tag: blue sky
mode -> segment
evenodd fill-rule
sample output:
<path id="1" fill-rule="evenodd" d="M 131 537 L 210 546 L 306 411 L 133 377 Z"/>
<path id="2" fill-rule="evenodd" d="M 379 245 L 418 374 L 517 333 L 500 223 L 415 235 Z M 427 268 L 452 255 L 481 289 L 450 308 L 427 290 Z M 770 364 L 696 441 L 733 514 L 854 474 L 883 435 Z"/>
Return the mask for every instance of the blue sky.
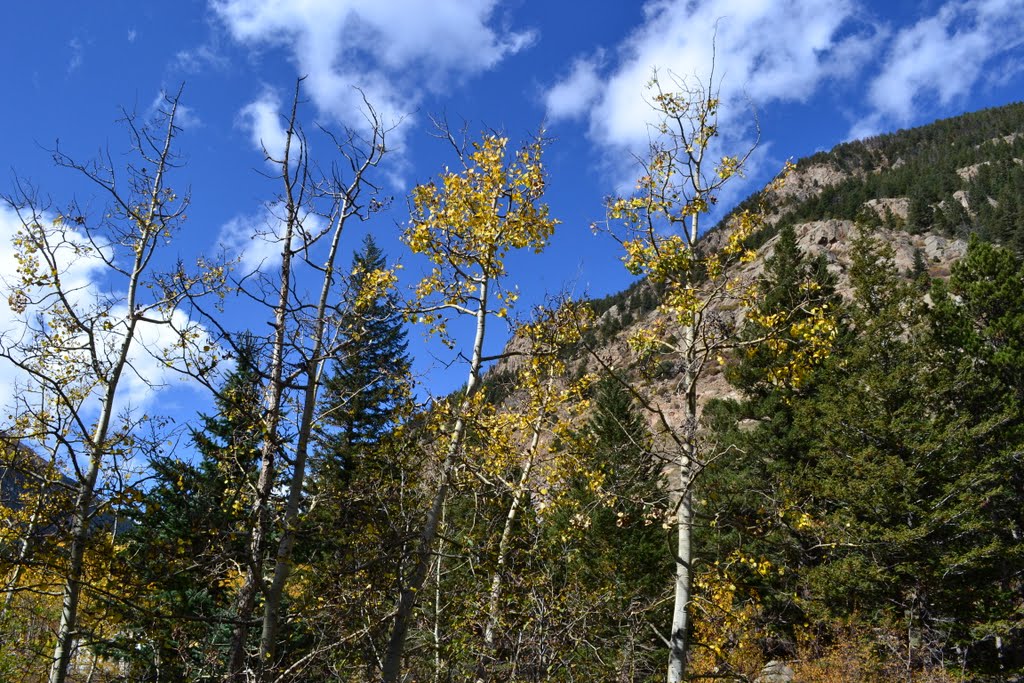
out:
<path id="1" fill-rule="evenodd" d="M 844 140 L 921 124 L 959 113 L 1018 100 L 1024 85 L 1024 0 L 874 2 L 866 0 L 591 0 L 585 3 L 482 0 L 185 0 L 169 3 L 112 1 L 16 3 L 6 7 L 0 43 L 7 95 L 0 110 L 0 162 L 7 173 L 0 185 L 7 192 L 15 177 L 27 178 L 59 204 L 73 196 L 87 201 L 92 191 L 71 175 L 54 169 L 48 152 L 59 138 L 62 149 L 85 159 L 101 148 L 125 150 L 125 133 L 117 124 L 121 107 L 146 115 L 163 90 L 175 91 L 184 83 L 181 151 L 188 163 L 171 182 L 192 192 L 190 220 L 167 256 L 189 261 L 224 244 L 252 248 L 247 232 L 277 188 L 264 178 L 259 144 L 280 136 L 280 114 L 298 75 L 306 75 L 302 121 L 307 129 L 361 125 L 355 86 L 390 120 L 401 121 L 380 180 L 396 199 L 392 209 L 351 231 L 348 250 L 356 248 L 364 230 L 372 230 L 393 260 L 402 260 L 409 278 L 422 266 L 396 242 L 409 189 L 455 160 L 429 133 L 429 116 L 441 114 L 475 132 L 495 128 L 520 141 L 544 126 L 555 140 L 548 152 L 549 205 L 562 224 L 545 255 L 512 258 L 509 272 L 527 304 L 564 289 L 599 296 L 620 290 L 629 283 L 614 242 L 588 227 L 603 216 L 602 199 L 633 179 L 632 155 L 643 151 L 648 113 L 642 90 L 654 67 L 684 76 L 707 74 L 715 38 L 716 73 L 722 77 L 724 146 L 740 150 L 753 139 L 752 110 L 756 111 L 762 137 L 745 179 L 734 184 L 722 204 L 744 197 L 774 174 L 787 158 L 799 158 Z M 419 342 L 419 331 L 412 331 L 418 371 L 434 394 L 449 391 L 465 378 L 443 368 L 450 357 Z M 13 218 L 0 210 L 0 239 L 9 240 Z M 180 387 L 167 405 L 194 403 Z M 4 367 L 0 382 L 9 387 L 14 375 Z M 314 156 L 323 141 L 312 135 Z"/>

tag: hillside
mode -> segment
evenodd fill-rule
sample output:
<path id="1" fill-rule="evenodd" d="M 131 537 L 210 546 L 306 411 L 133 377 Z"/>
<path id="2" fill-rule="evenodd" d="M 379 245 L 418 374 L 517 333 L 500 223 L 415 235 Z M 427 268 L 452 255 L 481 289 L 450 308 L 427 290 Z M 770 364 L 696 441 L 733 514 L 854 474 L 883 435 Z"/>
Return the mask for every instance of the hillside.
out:
<path id="1" fill-rule="evenodd" d="M 761 288 L 753 318 L 788 300 L 798 303 L 777 341 L 745 348 L 743 343 L 766 330 L 749 320 L 753 312 L 724 297 L 701 315 L 739 345 L 702 364 L 695 386 L 702 458 L 693 486 L 693 543 L 699 586 L 726 601 L 699 596 L 705 616 L 694 635 L 722 648 L 718 655 L 695 657 L 713 675 L 748 680 L 1016 681 L 1024 661 L 1024 280 L 1020 259 L 1024 241 L 1024 105 L 1015 104 L 837 147 L 799 162 L 782 189 L 767 192 L 765 225 L 746 240 L 756 256 L 732 267 L 724 279 Z M 650 448 L 669 483 L 680 474 L 676 449 L 689 427 L 683 359 L 673 350 L 639 362 L 629 339 L 645 329 L 673 335 L 680 325 L 661 310 L 657 290 L 643 279 L 621 293 L 590 302 L 597 321 L 567 358 L 567 379 L 616 374 L 654 438 Z M 813 305 L 828 305 L 836 330 L 829 352 L 796 375 L 779 374 L 786 358 L 800 355 L 800 338 L 789 334 Z M 513 359 L 488 375 L 488 397 L 511 407 L 519 402 Z M 754 195 L 705 235 L 700 247 L 710 253 L 722 248 L 739 211 L 760 205 Z M 817 304 L 808 304 L 793 291 L 798 281 L 822 288 Z M 761 656 L 735 649 L 749 638 Z M 629 460 L 617 458 L 611 468 L 632 468 Z"/>
<path id="2" fill-rule="evenodd" d="M 768 193 L 766 226 L 751 237 L 748 244 L 757 251 L 757 259 L 742 266 L 739 278 L 752 283 L 763 273 L 765 261 L 771 257 L 779 230 L 789 225 L 795 228 L 798 246 L 809 258 L 823 258 L 829 271 L 837 277 L 837 290 L 847 301 L 851 296 L 848 273 L 852 260 L 852 243 L 857 224 L 869 226 L 879 240 L 893 248 L 892 265 L 910 278 L 922 272 L 933 278 L 948 278 L 950 266 L 964 255 L 970 234 L 1024 253 L 1024 109 L 1024 102 L 935 122 L 931 125 L 838 145 L 832 150 L 799 160 L 781 190 Z M 588 341 L 614 362 L 625 358 L 624 342 L 633 330 L 648 325 L 656 314 L 657 298 L 647 285 L 640 281 L 627 290 L 589 302 L 599 319 Z M 760 192 L 744 201 L 705 236 L 704 243 L 714 250 L 736 212 L 753 207 L 760 197 Z M 702 402 L 735 393 L 726 381 L 714 381 L 701 398 Z M 578 373 L 593 368 L 582 355 L 575 360 Z M 508 375 L 506 364 L 495 368 L 495 379 Z"/>

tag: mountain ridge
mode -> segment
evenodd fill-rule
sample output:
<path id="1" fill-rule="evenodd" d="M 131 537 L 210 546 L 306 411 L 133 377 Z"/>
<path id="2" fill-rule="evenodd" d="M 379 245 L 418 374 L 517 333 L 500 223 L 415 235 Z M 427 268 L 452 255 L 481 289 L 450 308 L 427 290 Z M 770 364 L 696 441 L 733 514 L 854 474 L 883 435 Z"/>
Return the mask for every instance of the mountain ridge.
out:
<path id="1" fill-rule="evenodd" d="M 1015 166 L 1024 155 L 1024 103 L 1011 103 L 861 140 L 842 142 L 831 149 L 798 160 L 780 188 L 771 184 L 745 198 L 700 238 L 699 247 L 719 249 L 738 213 L 753 208 L 763 200 L 767 209 L 762 226 L 746 242 L 757 254 L 752 262 L 739 265 L 735 274 L 743 283 L 752 283 L 762 275 L 766 260 L 772 256 L 778 232 L 786 223 L 793 226 L 799 247 L 807 258 L 824 258 L 828 271 L 836 277 L 836 290 L 847 302 L 852 296 L 847 274 L 852 260 L 852 239 L 859 225 L 869 227 L 876 238 L 893 248 L 892 266 L 909 278 L 924 274 L 929 278 L 948 278 L 951 266 L 966 254 L 968 236 L 975 234 L 993 242 L 994 231 L 987 222 L 999 219 L 999 201 L 979 191 L 979 183 L 994 165 L 1002 168 L 1008 158 Z M 646 281 L 639 280 L 620 292 L 588 301 L 597 317 L 593 329 L 584 334 L 584 344 L 619 368 L 629 363 L 628 336 L 657 318 L 657 298 Z M 714 399 L 739 397 L 719 367 L 710 367 L 702 381 L 701 406 Z M 494 390 L 501 382 L 512 382 L 518 362 L 514 356 L 491 367 L 486 380 L 496 399 L 508 396 L 513 389 Z M 599 371 L 596 364 L 578 349 L 569 363 L 573 375 Z M 679 397 L 666 388 L 655 393 L 664 396 L 666 413 L 672 420 L 680 415 Z M 1005 242 L 1024 244 L 1024 219 Z M 513 337 L 506 346 L 506 352 L 515 352 L 521 343 Z M 1024 166 L 1021 167 L 1020 207 L 1024 207 Z M 937 189 L 922 184 L 939 178 Z M 844 191 L 857 201 L 840 200 Z M 946 146 L 952 151 L 943 158 L 940 153 Z M 658 381 L 656 376 L 648 386 L 653 389 Z M 959 179 L 959 185 L 950 185 L 951 178 Z"/>

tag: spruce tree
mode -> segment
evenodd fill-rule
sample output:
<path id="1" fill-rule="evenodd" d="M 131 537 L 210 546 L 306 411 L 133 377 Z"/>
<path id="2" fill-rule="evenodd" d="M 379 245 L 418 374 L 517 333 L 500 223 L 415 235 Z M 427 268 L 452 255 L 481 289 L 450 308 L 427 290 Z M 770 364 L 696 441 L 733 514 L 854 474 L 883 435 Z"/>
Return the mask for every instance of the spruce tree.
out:
<path id="1" fill-rule="evenodd" d="M 615 378 L 606 376 L 595 384 L 592 413 L 586 425 L 567 447 L 577 449 L 580 474 L 571 479 L 564 497 L 540 525 L 546 547 L 539 553 L 543 582 L 556 597 L 563 624 L 554 614 L 545 646 L 558 648 L 560 661 L 571 662 L 572 672 L 594 680 L 649 680 L 663 667 L 658 638 L 648 625 L 668 618 L 664 577 L 671 569 L 671 558 L 664 557 L 669 535 L 662 524 L 664 510 L 669 507 L 668 494 L 662 482 L 662 461 L 657 458 L 649 429 L 630 392 Z"/>
<path id="2" fill-rule="evenodd" d="M 817 391 L 819 368 L 824 359 L 807 359 L 806 341 L 787 331 L 809 322 L 813 308 L 826 311 L 839 343 L 845 334 L 842 308 L 835 290 L 835 280 L 822 258 L 808 258 L 799 246 L 793 226 L 782 226 L 758 284 L 762 295 L 746 321 L 740 338 L 745 341 L 761 339 L 773 333 L 762 321 L 783 318 L 772 340 L 739 350 L 726 371 L 727 378 L 742 394 L 742 399 L 713 401 L 707 406 L 704 417 L 713 437 L 729 455 L 709 464 L 698 494 L 706 499 L 713 518 L 697 528 L 699 546 L 707 549 L 706 558 L 722 561 L 733 556 L 754 558 L 791 571 L 759 573 L 749 564 L 733 563 L 730 578 L 740 587 L 741 595 L 756 596 L 760 604 L 761 645 L 768 659 L 794 655 L 793 624 L 803 620 L 801 611 L 793 604 L 793 568 L 804 560 L 797 527 L 803 512 L 789 490 L 788 480 L 804 469 L 806 456 L 801 429 L 794 424 L 794 407 Z"/>
<path id="3" fill-rule="evenodd" d="M 344 308 L 342 328 L 347 340 L 332 366 L 331 374 L 325 382 L 321 402 L 325 426 L 321 450 L 326 461 L 333 460 L 340 472 L 357 452 L 374 444 L 397 422 L 410 393 L 406 333 L 394 297 L 390 295 L 365 300 L 364 293 L 372 273 L 386 268 L 386 258 L 372 237 L 367 235 L 359 252 L 354 255 L 343 303 Z"/>
<path id="4" fill-rule="evenodd" d="M 723 512 L 715 531 L 721 543 L 755 555 L 767 554 L 785 573 L 758 588 L 768 597 L 763 618 L 784 633 L 797 621 L 814 621 L 837 634 L 852 627 L 867 637 L 897 642 L 889 672 L 941 665 L 941 658 L 962 658 L 973 671 L 998 671 L 1001 642 L 1005 664 L 1019 645 L 1014 625 L 1020 623 L 1022 559 L 1020 498 L 1024 492 L 1024 476 L 1019 457 L 1022 441 L 1021 395 L 1024 288 L 1020 266 L 1009 252 L 974 241 L 947 283 L 934 282 L 930 310 L 923 307 L 919 293 L 892 268 L 891 252 L 863 233 L 855 242 L 850 334 L 841 336 L 829 360 L 815 372 L 814 381 L 776 405 L 776 412 L 746 412 L 757 421 L 754 429 L 728 434 L 744 454 L 729 470 L 708 478 L 709 495 Z M 766 531 L 756 511 L 779 521 Z M 732 411 L 751 410 L 751 402 L 731 405 Z"/>
<path id="5" fill-rule="evenodd" d="M 125 660 L 133 680 L 155 680 L 161 676 L 176 680 L 204 680 L 220 673 L 231 632 L 232 585 L 238 578 L 237 570 L 245 563 L 250 496 L 256 473 L 260 435 L 261 380 L 256 369 L 258 352 L 252 337 L 243 337 L 235 367 L 216 396 L 214 415 L 200 415 L 201 428 L 192 430 L 191 440 L 201 458 L 195 463 L 164 455 L 151 459 L 152 485 L 139 495 L 123 539 L 117 567 L 126 590 L 138 590 L 138 600 L 114 604 L 125 626 L 111 647 L 113 656 Z"/>
<path id="6" fill-rule="evenodd" d="M 803 605 L 818 617 L 858 619 L 868 628 L 907 635 L 900 657 L 909 669 L 937 664 L 934 657 L 962 658 L 973 671 L 999 671 L 999 648 L 1021 647 L 1015 632 L 1022 616 L 1019 594 L 1024 549 L 1019 501 L 1024 490 L 1021 462 L 1022 422 L 1020 404 L 1024 291 L 1020 268 L 1010 252 L 973 240 L 964 259 L 953 267 L 949 284 L 934 282 L 931 308 L 925 309 L 912 289 L 886 265 L 885 251 L 859 255 L 851 274 L 856 291 L 853 319 L 858 337 L 828 367 L 827 383 L 817 395 L 797 408 L 808 456 L 803 472 L 789 484 L 805 503 L 811 521 L 806 546 L 828 549 L 809 554 L 800 584 L 810 599 Z"/>
<path id="7" fill-rule="evenodd" d="M 411 403 L 410 363 L 401 315 L 393 294 L 379 294 L 373 287 L 375 275 L 386 268 L 386 258 L 371 236 L 366 237 L 360 251 L 354 254 L 342 301 L 341 333 L 346 337 L 325 381 L 318 406 L 322 418 L 313 470 L 309 483 L 311 506 L 304 518 L 297 554 L 300 563 L 295 572 L 305 590 L 298 602 L 304 603 L 303 633 L 293 632 L 293 657 L 305 650 L 330 645 L 332 639 L 344 639 L 361 630 L 363 637 L 351 641 L 344 650 L 331 650 L 330 657 L 314 660 L 307 674 L 322 666 L 364 671 L 367 678 L 377 675 L 377 652 L 386 626 L 383 622 L 368 630 L 364 619 L 394 600 L 393 590 L 405 559 L 401 546 L 411 532 L 405 506 L 417 500 L 415 464 L 410 463 L 410 437 L 399 434 Z"/>
<path id="8" fill-rule="evenodd" d="M 928 375 L 932 418 L 928 425 L 941 449 L 920 464 L 933 484 L 933 508 L 929 521 L 935 543 L 935 573 L 941 576 L 932 589 L 932 597 L 956 626 L 953 636 L 976 653 L 972 663 L 1000 672 L 1013 649 L 1019 659 L 1024 646 L 1018 626 L 1024 618 L 1024 603 L 1019 599 L 1024 573 L 1024 515 L 1019 501 L 1024 497 L 1024 318 L 1024 267 L 1012 252 L 974 239 L 963 259 L 953 266 L 949 283 L 936 282 L 931 293 L 935 305 L 929 312 L 932 370 Z"/>
<path id="9" fill-rule="evenodd" d="M 663 549 L 666 542 L 666 535 L 660 525 L 654 522 L 657 513 L 667 502 L 667 495 L 660 484 L 662 462 L 655 456 L 650 431 L 632 396 L 617 379 L 606 377 L 597 383 L 593 411 L 586 429 L 593 446 L 592 466 L 602 474 L 606 489 L 612 496 L 603 504 L 595 499 L 591 514 L 597 532 L 592 537 L 601 539 L 608 545 L 604 548 L 616 566 L 614 571 L 627 602 L 635 598 L 654 599 L 658 597 L 663 574 L 652 571 L 653 566 L 664 564 Z M 583 500 L 594 494 L 577 489 L 576 494 Z"/>
<path id="10" fill-rule="evenodd" d="M 758 284 L 762 294 L 755 308 L 750 313 L 741 333 L 741 341 L 746 342 L 772 336 L 770 342 L 753 344 L 739 352 L 739 361 L 727 369 L 727 379 L 747 396 L 765 398 L 777 394 L 780 389 L 785 393 L 796 391 L 804 380 L 803 376 L 807 363 L 795 361 L 805 351 L 808 342 L 792 332 L 810 319 L 815 308 L 834 316 L 838 303 L 835 287 L 835 278 L 828 270 L 824 257 L 812 259 L 806 257 L 798 244 L 793 225 L 787 224 L 780 229 L 772 254 L 765 261 L 764 272 Z M 774 321 L 770 326 L 764 321 Z"/>

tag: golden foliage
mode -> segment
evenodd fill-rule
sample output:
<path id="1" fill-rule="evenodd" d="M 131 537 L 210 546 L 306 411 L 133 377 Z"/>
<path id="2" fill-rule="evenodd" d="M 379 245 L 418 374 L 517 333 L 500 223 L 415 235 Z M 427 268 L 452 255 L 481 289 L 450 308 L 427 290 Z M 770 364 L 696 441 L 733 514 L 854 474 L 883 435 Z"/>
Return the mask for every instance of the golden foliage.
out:
<path id="1" fill-rule="evenodd" d="M 505 258 L 510 250 L 528 248 L 538 253 L 545 247 L 558 221 L 550 217 L 547 205 L 541 202 L 546 186 L 542 159 L 543 145 L 541 141 L 532 142 L 511 156 L 507 150 L 508 139 L 490 134 L 473 146 L 473 151 L 462 158 L 463 170 L 459 173 L 447 170 L 436 180 L 417 186 L 412 193 L 412 217 L 401 238 L 412 252 L 426 256 L 433 265 L 431 271 L 415 286 L 414 307 L 408 317 L 429 326 L 429 333 L 439 334 L 446 343 L 452 343 L 447 334 L 447 323 L 443 311 L 475 312 L 480 308 L 504 318 L 518 296 L 514 291 L 502 291 L 499 280 L 506 275 Z M 493 311 L 489 311 L 488 287 L 503 304 Z"/>

